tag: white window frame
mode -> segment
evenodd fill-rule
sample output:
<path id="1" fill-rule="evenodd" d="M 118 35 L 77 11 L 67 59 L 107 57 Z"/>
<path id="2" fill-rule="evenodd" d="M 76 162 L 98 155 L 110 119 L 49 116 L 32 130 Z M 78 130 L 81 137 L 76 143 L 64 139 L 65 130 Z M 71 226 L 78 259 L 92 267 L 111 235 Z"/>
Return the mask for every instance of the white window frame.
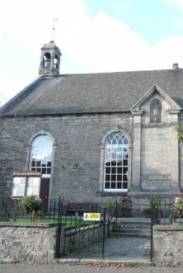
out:
<path id="1" fill-rule="evenodd" d="M 39 197 L 40 195 L 41 176 L 40 174 L 29 175 L 25 174 L 20 175 L 19 173 L 19 175 L 15 175 L 13 176 L 12 191 L 12 197 L 15 198 L 21 198 L 27 196 L 33 195 Z M 28 192 L 29 186 L 29 182 L 30 184 L 31 180 L 33 180 L 37 181 L 38 185 L 37 192 L 37 194 L 29 194 Z M 22 194 L 15 194 L 14 191 L 16 192 L 15 189 L 15 187 L 18 181 L 21 181 L 19 182 L 24 183 L 23 187 L 23 191 Z"/>
<path id="2" fill-rule="evenodd" d="M 128 192 L 129 184 L 129 144 L 128 137 L 124 134 L 117 132 L 110 132 L 112 133 L 108 134 L 105 140 L 104 147 L 104 167 L 103 175 L 104 173 L 103 190 L 105 192 Z M 110 144 L 106 144 L 108 140 L 111 136 L 115 136 L 114 135 L 118 136 L 121 138 L 122 142 L 121 144 L 117 143 L 116 145 L 121 146 L 121 149 L 124 153 L 124 148 L 127 149 L 127 156 L 126 160 L 123 155 L 121 158 L 121 161 L 127 160 L 127 165 L 123 165 L 123 164 L 120 166 L 117 165 L 117 160 L 115 166 L 113 165 L 112 167 L 111 162 L 109 167 L 110 171 L 109 173 L 106 173 L 107 166 L 106 165 L 106 146 Z M 117 188 L 117 186 L 116 184 L 116 188 L 111 188 L 112 182 L 113 183 L 120 183 L 122 184 L 122 188 Z M 116 181 L 112 181 L 111 176 L 112 178 L 112 175 L 116 176 Z M 112 168 L 116 168 L 116 174 L 112 173 Z M 110 175 L 110 180 L 108 181 L 106 181 L 106 176 L 109 175 Z M 118 175 L 121 176 L 122 180 L 120 181 L 117 180 Z M 110 187 L 110 188 L 106 188 L 106 183 L 109 183 Z M 119 171 L 119 168 L 122 168 L 121 173 L 118 173 L 117 170 Z M 124 184 L 128 184 L 126 188 L 123 188 Z M 127 170 L 124 174 L 123 172 L 126 167 L 127 169 Z M 124 178 L 125 174 L 127 179 L 125 181 Z M 124 144 L 124 142 L 125 141 L 128 143 Z M 114 148 L 111 148 L 111 152 L 112 150 Z M 114 145 L 115 144 L 111 144 L 112 145 Z M 116 154 L 117 156 L 117 151 Z"/>
<path id="3" fill-rule="evenodd" d="M 42 134 L 44 133 L 40 134 L 39 134 L 34 137 L 31 143 L 30 150 L 30 156 L 29 165 L 29 169 L 34 172 L 40 172 L 43 178 L 50 178 L 52 174 L 53 164 L 53 150 L 54 146 L 52 137 L 48 134 L 46 133 Z M 32 158 L 32 152 L 34 148 L 34 142 L 37 138 L 42 137 L 45 136 L 49 138 L 51 140 L 52 144 L 51 161 L 51 166 L 47 166 L 43 167 L 41 163 L 41 160 L 34 160 Z M 46 170 L 46 173 L 42 173 L 43 168 L 44 169 Z M 40 166 L 37 165 L 39 164 L 36 164 L 40 161 Z M 47 173 L 48 168 L 50 171 L 50 173 Z M 35 162 L 35 165 L 33 165 L 33 162 Z"/>

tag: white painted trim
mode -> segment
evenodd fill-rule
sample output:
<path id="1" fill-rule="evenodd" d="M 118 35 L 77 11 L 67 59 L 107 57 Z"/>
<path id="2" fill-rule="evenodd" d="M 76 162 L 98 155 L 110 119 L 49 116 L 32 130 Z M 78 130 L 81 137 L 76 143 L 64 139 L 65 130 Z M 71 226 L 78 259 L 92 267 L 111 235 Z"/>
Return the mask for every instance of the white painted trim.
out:
<path id="1" fill-rule="evenodd" d="M 102 138 L 100 145 L 100 172 L 99 187 L 99 191 L 102 192 L 123 192 L 124 189 L 117 189 L 113 190 L 109 189 L 110 190 L 104 189 L 104 167 L 105 149 L 105 143 L 108 136 L 113 133 L 118 133 L 127 137 L 128 141 L 128 181 L 128 188 L 126 191 L 126 193 L 131 186 L 132 172 L 132 137 L 127 130 L 116 127 L 113 127 L 113 129 L 107 131 Z"/>
<path id="2" fill-rule="evenodd" d="M 30 165 L 31 151 L 32 144 L 35 138 L 39 136 L 46 135 L 50 137 L 52 141 L 52 163 L 51 174 L 49 175 L 42 175 L 43 178 L 50 178 L 49 189 L 49 200 L 51 199 L 51 195 L 53 184 L 53 177 L 54 167 L 55 151 L 57 146 L 55 140 L 55 138 L 49 132 L 42 129 L 43 130 L 41 130 L 32 136 L 29 140 L 29 142 L 27 148 L 26 169 L 30 169 Z"/>

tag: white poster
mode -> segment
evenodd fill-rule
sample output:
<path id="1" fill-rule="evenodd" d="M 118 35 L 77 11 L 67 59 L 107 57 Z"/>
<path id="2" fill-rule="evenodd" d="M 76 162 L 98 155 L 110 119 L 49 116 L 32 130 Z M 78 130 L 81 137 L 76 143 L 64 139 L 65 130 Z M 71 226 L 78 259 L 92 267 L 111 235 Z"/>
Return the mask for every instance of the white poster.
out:
<path id="1" fill-rule="evenodd" d="M 25 195 L 26 178 L 27 177 L 13 177 L 13 181 L 12 196 L 15 197 L 21 197 Z"/>
<path id="2" fill-rule="evenodd" d="M 39 196 L 40 188 L 40 177 L 29 177 L 28 180 L 27 187 L 26 196 L 32 196 L 30 195 Z"/>

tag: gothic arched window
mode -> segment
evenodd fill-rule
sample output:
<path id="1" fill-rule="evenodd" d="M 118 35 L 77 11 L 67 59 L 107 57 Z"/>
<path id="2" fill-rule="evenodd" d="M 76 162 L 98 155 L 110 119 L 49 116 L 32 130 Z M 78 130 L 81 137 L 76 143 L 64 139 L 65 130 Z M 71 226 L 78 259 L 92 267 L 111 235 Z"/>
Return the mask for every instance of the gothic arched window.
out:
<path id="1" fill-rule="evenodd" d="M 161 103 L 159 99 L 154 99 L 151 101 L 150 108 L 150 123 L 160 123 L 161 121 L 161 114 L 162 108 Z"/>
<path id="2" fill-rule="evenodd" d="M 39 135 L 35 138 L 34 139 L 31 146 L 30 164 L 30 168 L 32 171 L 39 172 L 44 175 L 49 176 L 51 175 L 52 161 L 53 148 L 53 144 L 52 140 L 50 136 L 45 134 L 46 135 Z"/>
<path id="3" fill-rule="evenodd" d="M 127 191 L 128 185 L 128 145 L 128 140 L 126 136 L 114 132 L 107 137 L 105 143 L 104 165 L 104 190 L 107 191 Z"/>

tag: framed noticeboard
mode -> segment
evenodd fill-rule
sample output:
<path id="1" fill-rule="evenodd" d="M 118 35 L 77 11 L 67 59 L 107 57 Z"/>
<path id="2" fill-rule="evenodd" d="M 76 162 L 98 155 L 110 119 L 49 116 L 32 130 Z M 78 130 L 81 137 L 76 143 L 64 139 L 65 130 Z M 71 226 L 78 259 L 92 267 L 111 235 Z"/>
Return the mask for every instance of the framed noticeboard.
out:
<path id="1" fill-rule="evenodd" d="M 12 197 L 16 198 L 34 195 L 39 197 L 40 191 L 41 174 L 37 173 L 29 172 L 17 172 L 19 173 L 14 173 L 13 177 L 12 192 Z"/>

